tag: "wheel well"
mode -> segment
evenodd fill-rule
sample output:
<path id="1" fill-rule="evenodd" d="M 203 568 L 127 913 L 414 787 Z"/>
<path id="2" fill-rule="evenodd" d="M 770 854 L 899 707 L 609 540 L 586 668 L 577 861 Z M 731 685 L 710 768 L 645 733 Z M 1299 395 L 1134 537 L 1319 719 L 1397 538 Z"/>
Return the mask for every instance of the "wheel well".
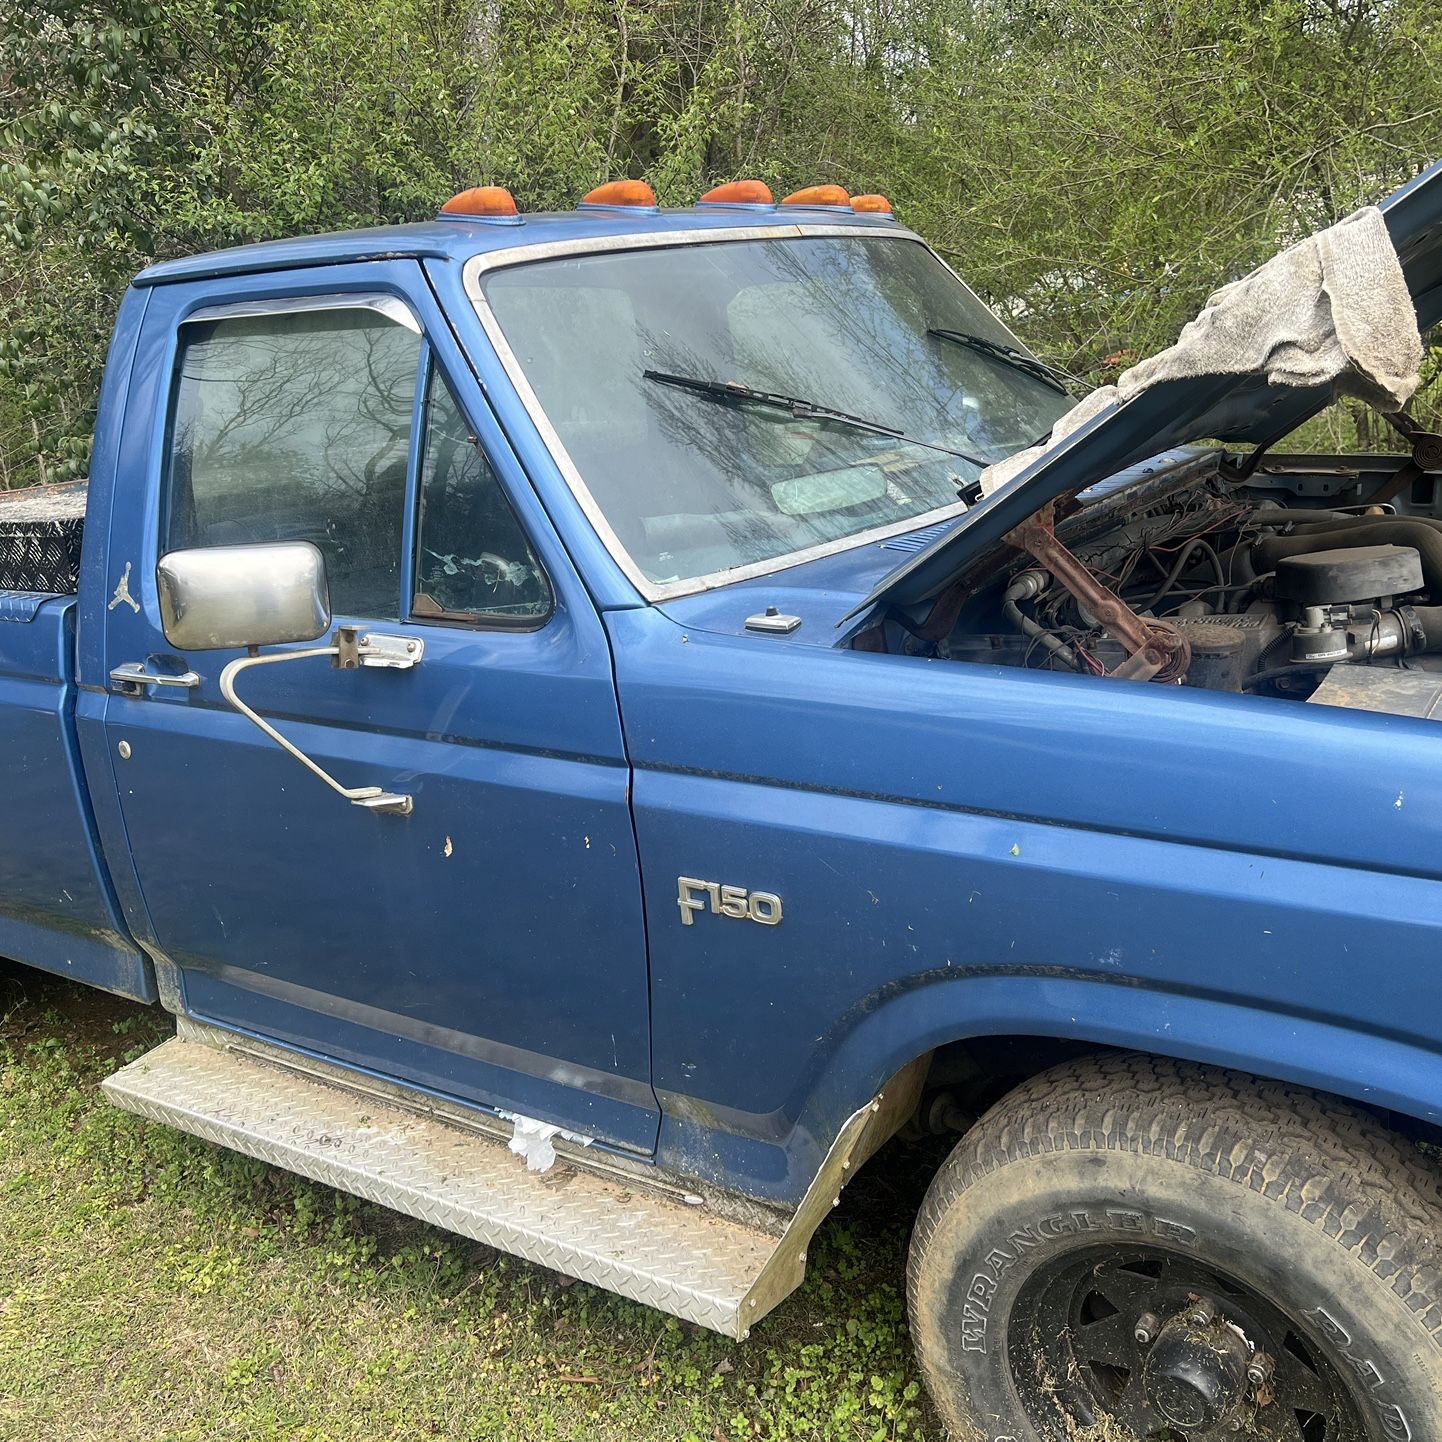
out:
<path id="1" fill-rule="evenodd" d="M 1031 1077 L 1059 1063 L 1089 1053 L 1112 1050 L 1092 1043 L 1045 1036 L 1015 1035 L 988 1035 L 953 1042 L 937 1048 L 931 1055 L 921 1089 L 918 1107 L 906 1129 L 912 1136 L 965 1130 L 1006 1094 Z"/>
<path id="2" fill-rule="evenodd" d="M 933 1051 L 921 1087 L 917 1107 L 902 1132 L 912 1136 L 965 1131 L 1006 1094 L 1034 1076 L 1058 1064 L 1085 1055 L 1103 1054 L 1120 1050 L 1093 1042 L 1038 1035 L 987 1035 L 948 1043 Z M 1408 1115 L 1317 1088 L 1307 1088 L 1320 1096 L 1326 1096 L 1368 1112 L 1389 1128 L 1415 1140 L 1442 1148 L 1442 1128 Z"/>

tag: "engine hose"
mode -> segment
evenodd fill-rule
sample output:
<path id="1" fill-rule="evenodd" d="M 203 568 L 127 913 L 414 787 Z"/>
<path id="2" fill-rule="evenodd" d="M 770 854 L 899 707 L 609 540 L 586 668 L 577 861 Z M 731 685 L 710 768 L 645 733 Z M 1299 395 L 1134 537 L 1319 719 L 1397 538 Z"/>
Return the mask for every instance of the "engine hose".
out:
<path id="1" fill-rule="evenodd" d="M 1403 609 L 1407 620 L 1415 623 L 1425 640 L 1421 647 L 1411 646 L 1406 649 L 1410 654 L 1442 652 L 1442 606 L 1414 606 Z"/>
<path id="2" fill-rule="evenodd" d="M 1343 524 L 1364 519 L 1371 519 L 1345 512 L 1322 510 L 1270 508 L 1260 507 L 1247 517 L 1248 524 L 1255 524 L 1267 527 L 1293 525 L 1295 534 L 1306 533 L 1332 524 Z"/>
<path id="3" fill-rule="evenodd" d="M 1281 526 L 1291 523 L 1293 535 L 1314 535 L 1333 530 L 1346 529 L 1363 524 L 1388 524 L 1402 522 L 1414 523 L 1442 530 L 1442 520 L 1430 516 L 1404 515 L 1391 513 L 1375 515 L 1325 511 L 1296 510 L 1260 510 L 1253 513 L 1251 519 L 1265 526 Z"/>
<path id="4" fill-rule="evenodd" d="M 1376 658 L 1431 654 L 1442 651 L 1442 607 L 1402 605 L 1388 611 L 1376 613 L 1369 627 L 1355 619 L 1346 626 L 1349 637 L 1348 653 L 1351 660 L 1361 663 Z"/>
<path id="5" fill-rule="evenodd" d="M 1149 610 L 1167 595 L 1187 566 L 1193 554 L 1199 549 L 1204 551 L 1216 576 L 1218 588 L 1225 588 L 1227 581 L 1220 558 L 1215 550 L 1204 538 L 1198 536 L 1192 538 L 1179 552 L 1161 585 L 1148 599 L 1135 606 L 1137 612 Z"/>
<path id="6" fill-rule="evenodd" d="M 1307 533 L 1272 537 L 1259 541 L 1253 549 L 1258 571 L 1274 569 L 1278 561 L 1287 557 L 1333 548 L 1345 548 L 1381 544 L 1410 546 L 1419 552 L 1424 579 L 1429 593 L 1435 598 L 1442 598 L 1442 528 L 1415 518 L 1395 517 L 1369 520 L 1353 525 L 1336 523 L 1307 528 Z"/>
<path id="7" fill-rule="evenodd" d="M 1035 640 L 1065 664 L 1079 672 L 1082 668 L 1074 650 L 1034 620 L 1022 613 L 1017 603 L 1021 599 L 1028 599 L 1040 593 L 1051 582 L 1048 573 L 1033 569 L 1022 573 L 1003 595 L 1002 611 L 1007 620 L 1022 633 Z"/>
<path id="8" fill-rule="evenodd" d="M 1375 657 L 1396 657 L 1442 651 L 1442 606 L 1404 607 L 1384 614 L 1379 619 L 1388 619 L 1396 629 L 1390 632 L 1391 641 L 1383 650 L 1374 649 L 1375 639 L 1354 644 L 1350 649 L 1350 658 L 1353 664 L 1364 664 Z M 1248 691 L 1282 677 L 1328 671 L 1333 665 L 1346 663 L 1329 660 L 1317 662 L 1294 662 L 1262 669 L 1243 681 L 1242 690 Z"/>
<path id="9" fill-rule="evenodd" d="M 1313 674 L 1329 670 L 1337 662 L 1306 662 L 1270 668 L 1256 673 L 1242 681 L 1241 688 L 1244 692 L 1256 689 L 1262 685 L 1283 677 L 1296 675 Z"/>

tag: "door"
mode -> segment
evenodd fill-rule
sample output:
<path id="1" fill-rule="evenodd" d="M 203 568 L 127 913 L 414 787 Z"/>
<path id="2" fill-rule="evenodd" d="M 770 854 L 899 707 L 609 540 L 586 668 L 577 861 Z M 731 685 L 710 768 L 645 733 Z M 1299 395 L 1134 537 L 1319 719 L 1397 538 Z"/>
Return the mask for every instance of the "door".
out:
<path id="1" fill-rule="evenodd" d="M 177 967 L 189 1012 L 465 1099 L 532 1115 L 640 1152 L 654 1148 L 658 1115 L 649 1083 L 647 978 L 638 868 L 610 655 L 597 617 L 411 261 L 158 288 L 145 315 L 151 376 L 133 392 L 124 454 L 144 457 L 145 476 L 120 476 L 109 544 L 115 592 L 104 618 L 106 674 L 128 663 L 194 685 L 112 682 L 105 710 L 105 739 L 152 945 Z M 408 816 L 349 804 L 223 700 L 219 672 L 241 652 L 175 650 L 162 634 L 154 581 L 157 557 L 171 550 L 302 539 L 323 551 L 335 621 L 424 646 L 413 670 L 342 669 L 315 657 L 245 670 L 235 680 L 238 696 L 346 787 L 375 786 L 413 798 Z M 150 444 L 138 445 L 129 428 L 150 428 Z"/>

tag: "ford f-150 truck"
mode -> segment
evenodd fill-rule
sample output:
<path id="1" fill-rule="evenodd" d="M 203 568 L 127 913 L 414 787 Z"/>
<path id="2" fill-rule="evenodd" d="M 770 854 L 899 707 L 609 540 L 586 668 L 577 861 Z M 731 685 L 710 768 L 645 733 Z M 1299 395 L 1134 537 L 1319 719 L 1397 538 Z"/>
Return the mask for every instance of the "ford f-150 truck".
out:
<path id="1" fill-rule="evenodd" d="M 913 1336 L 936 1404 L 958 1438 L 1433 1442 L 1442 1437 L 1442 1199 L 1427 1148 L 1442 1114 L 1442 443 L 1399 413 L 1411 456 L 1290 456 L 1275 449 L 1331 392 L 1236 375 L 1173 380 L 1103 410 L 985 497 L 980 472 L 1052 432 L 1074 398 L 881 199 L 818 186 L 777 204 L 756 181 L 722 186 L 690 209 L 661 211 L 642 182 L 612 182 L 567 214 L 521 214 L 504 190 L 465 191 L 429 223 L 257 245 L 155 265 L 127 291 L 113 334 L 88 484 L 0 502 L 0 954 L 172 1011 L 176 1036 L 105 1082 L 114 1103 L 742 1339 L 803 1278 L 808 1242 L 857 1168 L 899 1130 L 961 1133 L 916 1222 L 908 1279 Z M 1422 326 L 1442 320 L 1442 170 L 1431 169 L 1380 207 Z"/>

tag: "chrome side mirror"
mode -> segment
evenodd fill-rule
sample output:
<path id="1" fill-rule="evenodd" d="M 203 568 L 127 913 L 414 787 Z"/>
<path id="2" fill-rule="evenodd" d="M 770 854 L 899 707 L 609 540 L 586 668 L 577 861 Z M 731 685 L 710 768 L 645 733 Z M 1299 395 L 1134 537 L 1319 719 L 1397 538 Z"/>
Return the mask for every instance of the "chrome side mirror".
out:
<path id="1" fill-rule="evenodd" d="M 236 680 L 248 669 L 326 657 L 339 669 L 374 667 L 409 671 L 421 662 L 425 643 L 419 638 L 363 632 L 357 626 L 340 626 L 328 646 L 261 654 L 258 647 L 311 641 L 323 636 L 332 621 L 323 553 L 307 541 L 177 550 L 164 556 L 157 565 L 157 589 L 165 639 L 182 651 L 247 648 L 251 654 L 232 659 L 220 672 L 219 687 L 225 701 L 340 796 L 366 809 L 408 816 L 413 809 L 413 797 L 374 786 L 346 787 L 294 744 L 236 694 Z M 127 674 L 118 681 L 158 683 L 148 672 L 137 678 Z M 188 672 L 184 684 L 199 685 L 200 678 Z"/>
<path id="2" fill-rule="evenodd" d="M 244 648 L 315 640 L 326 633 L 331 617 L 324 558 L 318 548 L 306 540 L 181 550 L 163 556 L 157 566 L 157 591 L 165 638 L 180 651 Z"/>

